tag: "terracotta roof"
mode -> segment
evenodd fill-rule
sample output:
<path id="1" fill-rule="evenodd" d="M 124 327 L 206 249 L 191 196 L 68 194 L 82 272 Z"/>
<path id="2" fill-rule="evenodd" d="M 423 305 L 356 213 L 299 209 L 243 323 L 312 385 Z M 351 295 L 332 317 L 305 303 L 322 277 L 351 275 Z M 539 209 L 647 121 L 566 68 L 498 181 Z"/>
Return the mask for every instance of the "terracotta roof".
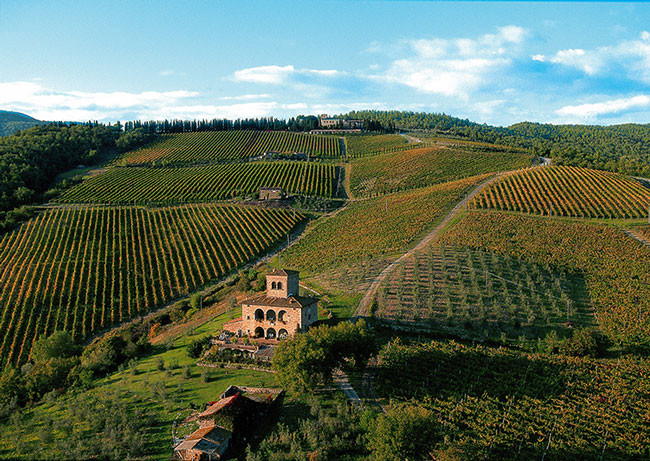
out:
<path id="1" fill-rule="evenodd" d="M 210 454 L 217 452 L 222 444 L 232 436 L 231 432 L 223 428 L 216 426 L 207 426 L 209 427 L 201 428 L 191 434 L 173 449 L 176 451 L 180 451 L 192 449 L 205 453 Z"/>
<path id="2" fill-rule="evenodd" d="M 234 395 L 220 400 L 216 403 L 210 406 L 204 411 L 198 415 L 199 418 L 204 417 L 210 416 L 218 412 L 229 405 L 241 395 L 238 393 Z"/>
<path id="3" fill-rule="evenodd" d="M 291 274 L 299 274 L 299 272 L 294 270 L 282 269 L 274 269 L 267 274 L 267 275 L 276 276 L 287 276 Z"/>
<path id="4" fill-rule="evenodd" d="M 272 297 L 265 294 L 261 294 L 245 300 L 243 304 L 254 306 L 273 307 L 296 308 L 302 308 L 317 302 L 317 299 L 309 297 L 297 296 L 290 296 L 286 298 L 282 297 Z"/>
<path id="5" fill-rule="evenodd" d="M 227 438 L 232 434 L 227 430 L 218 426 L 214 426 L 203 427 L 198 429 L 188 436 L 185 440 L 192 440 L 204 438 L 210 440 L 218 442 Z"/>

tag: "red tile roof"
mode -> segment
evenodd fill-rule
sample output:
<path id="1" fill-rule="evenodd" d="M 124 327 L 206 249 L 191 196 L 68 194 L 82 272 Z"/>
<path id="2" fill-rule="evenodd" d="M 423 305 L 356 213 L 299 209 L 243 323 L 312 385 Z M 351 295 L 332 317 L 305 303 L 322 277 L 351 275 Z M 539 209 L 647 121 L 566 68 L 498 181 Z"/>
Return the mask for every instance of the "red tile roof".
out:
<path id="1" fill-rule="evenodd" d="M 242 394 L 237 393 L 232 396 L 220 400 L 216 403 L 210 406 L 203 412 L 198 415 L 199 418 L 213 415 L 229 405 L 237 399 Z"/>
<path id="2" fill-rule="evenodd" d="M 309 297 L 297 296 L 290 296 L 286 298 L 282 297 L 276 297 L 268 296 L 265 294 L 261 294 L 245 300 L 243 304 L 254 306 L 273 307 L 296 308 L 303 308 L 317 302 L 317 299 Z"/>

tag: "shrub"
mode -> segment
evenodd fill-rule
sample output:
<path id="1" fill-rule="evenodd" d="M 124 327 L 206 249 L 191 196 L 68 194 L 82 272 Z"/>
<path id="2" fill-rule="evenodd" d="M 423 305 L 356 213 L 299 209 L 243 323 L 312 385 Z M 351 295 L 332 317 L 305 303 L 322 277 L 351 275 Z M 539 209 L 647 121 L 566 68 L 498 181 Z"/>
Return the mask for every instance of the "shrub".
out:
<path id="1" fill-rule="evenodd" d="M 190 358 L 198 358 L 209 348 L 210 342 L 210 336 L 206 336 L 204 337 L 196 338 L 189 343 L 187 347 L 187 352 Z"/>

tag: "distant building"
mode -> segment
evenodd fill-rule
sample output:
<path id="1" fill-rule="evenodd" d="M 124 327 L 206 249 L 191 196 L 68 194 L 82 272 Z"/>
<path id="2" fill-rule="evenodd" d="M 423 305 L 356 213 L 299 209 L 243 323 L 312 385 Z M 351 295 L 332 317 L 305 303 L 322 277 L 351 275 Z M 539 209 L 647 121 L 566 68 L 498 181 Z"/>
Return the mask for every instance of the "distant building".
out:
<path id="1" fill-rule="evenodd" d="M 259 198 L 261 200 L 280 200 L 284 198 L 284 193 L 281 187 L 260 187 Z"/>
<path id="2" fill-rule="evenodd" d="M 293 336 L 296 332 L 308 330 L 309 326 L 318 320 L 317 305 L 318 300 L 314 298 L 299 296 L 299 272 L 281 269 L 275 269 L 266 275 L 266 293 L 247 299 L 242 303 L 242 317 L 224 324 L 224 330 L 240 336 L 247 336 L 272 340 L 283 339 Z"/>
<path id="3" fill-rule="evenodd" d="M 329 130 L 333 129 L 354 130 L 358 130 L 363 129 L 364 124 L 364 120 L 352 119 L 353 120 L 348 119 L 332 118 L 328 117 L 327 114 L 322 114 L 319 119 L 320 128 Z"/>

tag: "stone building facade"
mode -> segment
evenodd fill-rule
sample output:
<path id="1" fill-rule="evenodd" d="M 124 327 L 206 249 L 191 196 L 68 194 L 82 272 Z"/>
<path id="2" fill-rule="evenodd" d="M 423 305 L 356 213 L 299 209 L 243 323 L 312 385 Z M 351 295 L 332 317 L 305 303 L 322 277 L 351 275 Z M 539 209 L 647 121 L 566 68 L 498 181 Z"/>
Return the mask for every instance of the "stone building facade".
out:
<path id="1" fill-rule="evenodd" d="M 239 336 L 246 336 L 272 340 L 290 338 L 297 332 L 306 331 L 310 325 L 318 320 L 317 299 L 309 297 L 299 296 L 299 272 L 281 269 L 275 269 L 266 275 L 266 292 L 245 300 L 242 304 L 242 317 L 224 324 L 224 330 L 229 331 Z"/>

